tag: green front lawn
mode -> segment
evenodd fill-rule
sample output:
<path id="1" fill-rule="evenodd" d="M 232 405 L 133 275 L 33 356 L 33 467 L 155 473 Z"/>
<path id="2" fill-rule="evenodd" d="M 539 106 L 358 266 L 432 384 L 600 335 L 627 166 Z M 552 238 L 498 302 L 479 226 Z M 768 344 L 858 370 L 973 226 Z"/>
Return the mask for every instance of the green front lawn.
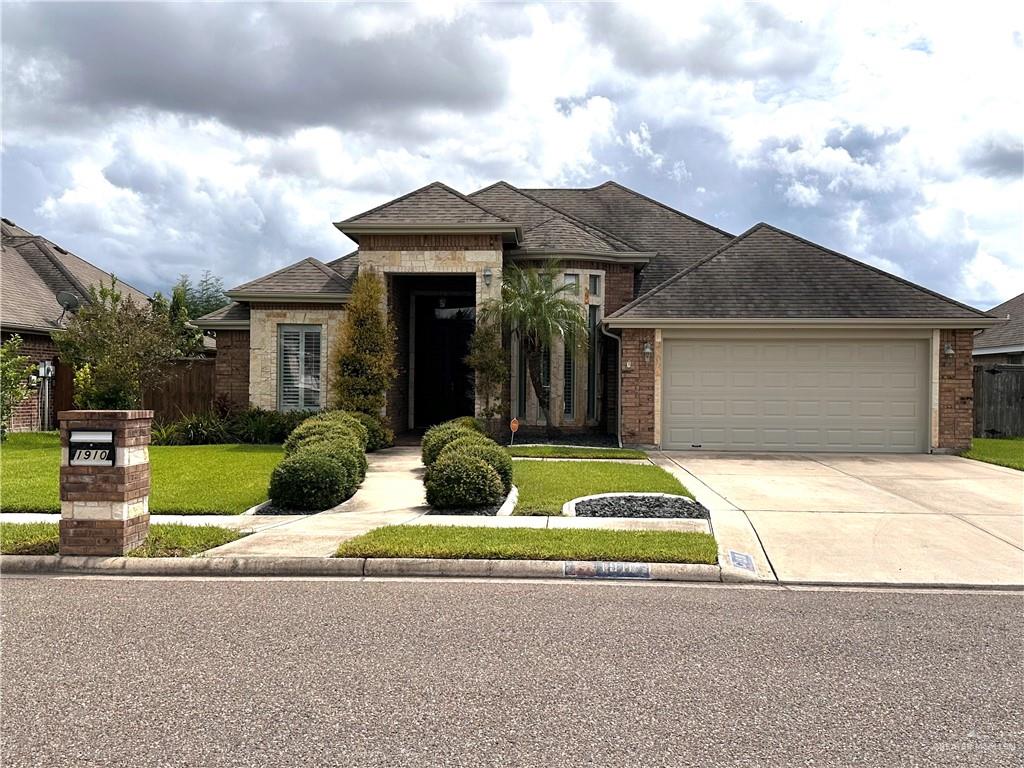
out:
<path id="1" fill-rule="evenodd" d="M 283 456 L 281 446 L 228 444 L 196 446 L 150 446 L 151 481 L 150 514 L 239 514 L 266 499 L 270 473 Z M 60 447 L 58 433 L 15 433 L 0 448 L 0 509 L 5 512 L 59 512 L 59 479 Z"/>
<path id="2" fill-rule="evenodd" d="M 152 524 L 143 546 L 130 552 L 129 557 L 187 557 L 238 539 L 247 534 L 234 530 L 213 526 L 189 526 L 178 524 Z M 19 555 L 53 555 L 58 553 L 59 543 L 58 523 L 6 523 L 0 526 L 0 553 Z"/>
<path id="3" fill-rule="evenodd" d="M 401 525 L 382 527 L 343 543 L 337 553 L 337 557 L 509 559 L 550 560 L 593 560 L 623 562 L 717 563 L 717 546 L 713 537 L 705 533 L 566 529 L 498 529 L 467 526 L 430 526 Z"/>
<path id="4" fill-rule="evenodd" d="M 523 460 L 514 462 L 514 484 L 519 488 L 519 497 L 514 515 L 560 515 L 563 504 L 571 499 L 592 494 L 612 492 L 658 492 L 691 496 L 688 490 L 668 472 L 654 465 L 619 464 L 607 462 L 597 463 Z"/>
<path id="5" fill-rule="evenodd" d="M 981 461 L 1024 471 L 1024 438 L 1009 438 L 1005 439 L 983 438 L 974 438 L 971 449 L 961 454 L 965 457 Z"/>
<path id="6" fill-rule="evenodd" d="M 514 457 L 541 458 L 583 459 L 646 459 L 647 455 L 643 451 L 632 449 L 590 447 L 582 446 L 555 446 L 538 445 L 534 446 L 512 446 L 508 447 L 509 454 Z"/>

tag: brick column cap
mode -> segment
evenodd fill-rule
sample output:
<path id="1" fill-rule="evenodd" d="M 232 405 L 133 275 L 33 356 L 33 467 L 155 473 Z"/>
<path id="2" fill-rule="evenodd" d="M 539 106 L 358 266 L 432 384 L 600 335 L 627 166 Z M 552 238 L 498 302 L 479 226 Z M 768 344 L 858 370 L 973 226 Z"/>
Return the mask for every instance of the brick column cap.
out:
<path id="1" fill-rule="evenodd" d="M 152 419 L 154 415 L 154 410 L 78 410 L 60 411 L 57 416 L 60 421 L 116 420 L 129 420 Z"/>

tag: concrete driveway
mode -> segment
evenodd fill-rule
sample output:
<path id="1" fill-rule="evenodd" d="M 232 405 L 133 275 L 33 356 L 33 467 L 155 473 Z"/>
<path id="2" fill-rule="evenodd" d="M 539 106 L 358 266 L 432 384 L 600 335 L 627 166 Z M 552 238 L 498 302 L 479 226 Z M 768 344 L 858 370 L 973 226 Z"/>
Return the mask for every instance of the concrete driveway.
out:
<path id="1" fill-rule="evenodd" d="M 953 456 L 927 455 L 756 454 L 667 452 L 655 456 L 655 461 L 676 474 L 714 514 L 716 510 L 742 533 L 743 516 L 752 526 L 768 564 L 781 582 L 982 585 L 1024 585 L 1024 473 Z M 747 548 L 757 548 L 751 536 L 747 538 Z"/>

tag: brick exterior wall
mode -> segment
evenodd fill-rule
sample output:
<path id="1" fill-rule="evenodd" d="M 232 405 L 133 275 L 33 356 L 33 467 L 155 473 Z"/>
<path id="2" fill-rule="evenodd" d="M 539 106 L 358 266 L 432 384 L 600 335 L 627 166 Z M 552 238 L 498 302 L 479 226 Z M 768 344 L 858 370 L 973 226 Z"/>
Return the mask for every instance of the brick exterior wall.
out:
<path id="1" fill-rule="evenodd" d="M 644 341 L 649 341 L 653 350 L 655 343 L 655 331 L 651 329 L 637 329 L 629 328 L 622 331 L 622 369 L 621 373 L 622 423 L 622 443 L 630 445 L 653 445 L 655 438 L 655 391 L 656 383 L 655 362 L 653 354 L 649 363 L 644 360 L 643 351 Z"/>
<path id="2" fill-rule="evenodd" d="M 30 390 L 28 397 L 15 407 L 8 428 L 12 431 L 35 431 L 43 429 L 45 410 L 41 389 Z M 45 360 L 55 361 L 57 357 L 57 348 L 49 336 L 41 334 L 18 333 L 22 340 L 21 354 L 35 364 Z M 56 395 L 56 379 L 52 379 L 48 412 L 49 418 L 45 420 L 53 429 L 56 425 L 56 409 L 55 405 Z M 1 337 L 5 342 L 13 334 L 4 332 Z"/>
<path id="3" fill-rule="evenodd" d="M 939 448 L 946 450 L 962 450 L 970 447 L 973 434 L 973 331 L 968 329 L 945 329 L 940 331 L 939 354 Z M 947 355 L 944 351 L 947 344 L 952 345 L 955 354 Z"/>
<path id="4" fill-rule="evenodd" d="M 502 236 L 497 234 L 379 234 L 377 235 L 361 235 L 359 243 L 360 253 L 378 251 L 426 251 L 449 250 L 502 250 Z"/>
<path id="5" fill-rule="evenodd" d="M 216 333 L 217 350 L 215 361 L 215 395 L 218 400 L 233 408 L 245 409 L 249 404 L 250 347 L 248 330 L 221 330 Z"/>

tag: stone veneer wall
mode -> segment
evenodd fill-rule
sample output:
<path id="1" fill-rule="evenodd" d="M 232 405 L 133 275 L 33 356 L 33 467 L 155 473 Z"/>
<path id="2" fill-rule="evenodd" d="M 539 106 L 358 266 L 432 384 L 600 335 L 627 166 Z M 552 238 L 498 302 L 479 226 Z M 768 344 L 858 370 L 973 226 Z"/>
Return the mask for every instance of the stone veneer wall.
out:
<path id="1" fill-rule="evenodd" d="M 404 234 L 400 235 L 363 235 L 360 240 L 360 268 L 382 275 L 472 275 L 475 279 L 475 294 L 477 309 L 486 301 L 499 295 L 502 277 L 503 254 L 502 237 L 496 234 Z M 408 378 L 400 375 L 388 396 L 387 419 L 394 430 L 407 429 L 407 416 L 403 398 L 407 398 Z M 407 349 L 406 357 L 397 361 L 401 373 L 407 365 Z M 485 283 L 484 273 L 488 268 L 491 272 L 490 286 Z M 397 301 L 401 297 L 388 295 L 386 301 Z M 399 327 L 399 337 L 406 331 Z M 402 316 L 401 310 L 392 315 Z"/>
<path id="2" fill-rule="evenodd" d="M 218 400 L 234 408 L 247 408 L 249 403 L 250 351 L 250 330 L 219 330 L 216 335 L 215 378 L 215 395 Z"/>
<path id="3" fill-rule="evenodd" d="M 973 361 L 972 357 L 974 331 L 967 329 L 944 329 L 940 331 L 939 348 L 939 448 L 947 450 L 960 450 L 970 448 L 973 433 Z M 954 355 L 946 355 L 943 351 L 948 343 L 954 348 Z"/>
<path id="4" fill-rule="evenodd" d="M 278 400 L 278 338 L 277 329 L 279 325 L 321 325 L 321 407 L 329 406 L 333 393 L 334 374 L 330 362 L 341 336 L 341 327 L 346 314 L 345 305 L 320 303 L 252 303 L 250 307 L 248 399 L 251 405 L 268 409 L 276 409 Z"/>
<path id="5" fill-rule="evenodd" d="M 642 351 L 645 341 L 649 341 L 653 349 L 656 339 L 656 331 L 652 329 L 641 329 L 630 328 L 622 330 L 622 360 L 621 383 L 622 413 L 622 443 L 632 445 L 653 445 L 655 441 L 655 390 L 657 386 L 656 363 L 653 354 L 650 362 L 645 362 Z"/>

